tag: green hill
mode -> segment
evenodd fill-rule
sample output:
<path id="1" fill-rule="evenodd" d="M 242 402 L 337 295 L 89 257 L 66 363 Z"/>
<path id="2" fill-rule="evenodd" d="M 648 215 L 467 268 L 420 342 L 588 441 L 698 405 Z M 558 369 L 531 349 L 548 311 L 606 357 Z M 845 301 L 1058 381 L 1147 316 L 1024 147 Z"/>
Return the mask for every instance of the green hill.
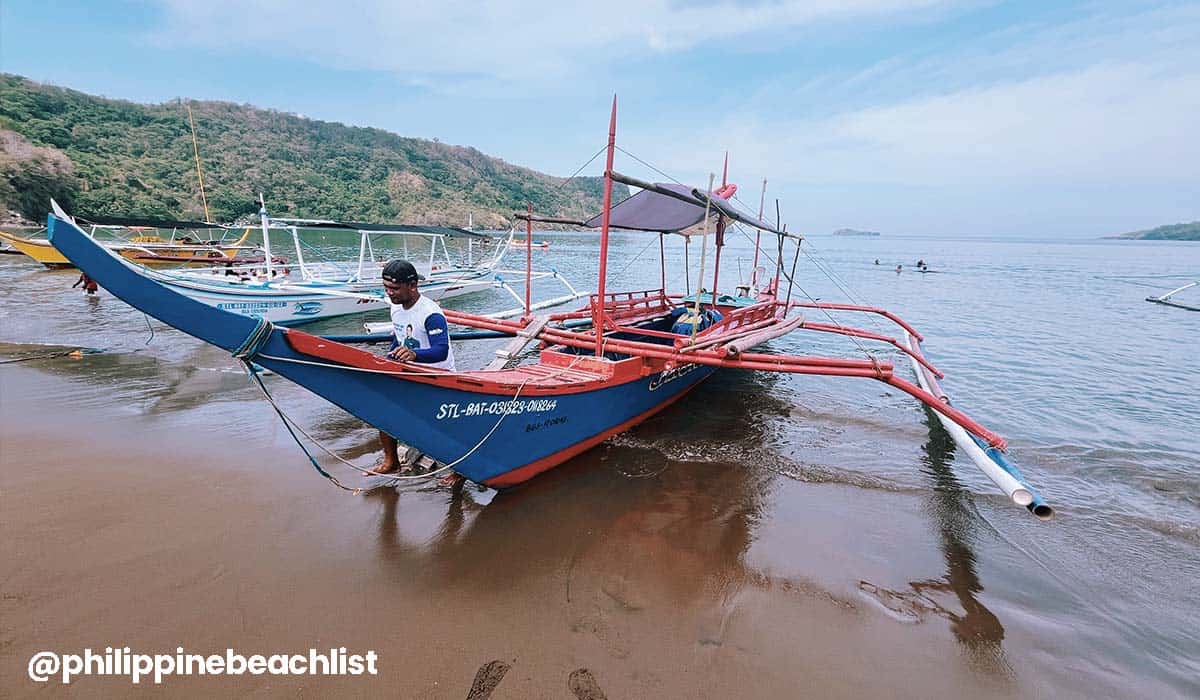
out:
<path id="1" fill-rule="evenodd" d="M 206 193 L 212 220 L 226 222 L 256 214 L 258 192 L 264 192 L 270 211 L 277 216 L 427 224 L 465 225 L 471 213 L 477 226 L 493 229 L 505 225 L 509 214 L 531 201 L 539 214 L 584 219 L 600 210 L 602 178 L 578 178 L 569 182 L 510 164 L 470 148 L 396 135 L 379 129 L 352 127 L 249 106 L 220 102 L 192 102 Z M 17 75 L 0 74 L 0 217 L 10 210 L 33 220 L 44 220 L 51 195 L 67 203 L 74 212 L 96 215 L 129 215 L 195 219 L 204 217 L 186 105 L 180 101 L 151 105 L 106 99 L 63 88 L 35 83 Z"/>
<path id="2" fill-rule="evenodd" d="M 1176 240 L 1195 241 L 1200 240 L 1200 221 L 1195 222 L 1161 226 L 1152 229 L 1121 234 L 1111 238 L 1128 239 L 1155 240 Z"/>

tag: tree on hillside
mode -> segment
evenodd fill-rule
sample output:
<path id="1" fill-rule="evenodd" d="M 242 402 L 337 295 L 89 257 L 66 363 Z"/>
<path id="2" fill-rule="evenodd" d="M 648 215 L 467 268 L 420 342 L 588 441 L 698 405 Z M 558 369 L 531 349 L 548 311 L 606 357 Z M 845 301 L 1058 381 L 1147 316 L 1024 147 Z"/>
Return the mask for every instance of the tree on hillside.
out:
<path id="1" fill-rule="evenodd" d="M 10 211 L 15 211 L 25 218 L 34 221 L 43 221 L 50 208 L 50 201 L 52 197 L 69 210 L 73 207 L 79 184 L 75 174 L 74 165 L 66 155 L 57 149 L 49 146 L 35 146 L 19 134 L 5 129 L 0 129 L 0 215 L 7 217 Z"/>

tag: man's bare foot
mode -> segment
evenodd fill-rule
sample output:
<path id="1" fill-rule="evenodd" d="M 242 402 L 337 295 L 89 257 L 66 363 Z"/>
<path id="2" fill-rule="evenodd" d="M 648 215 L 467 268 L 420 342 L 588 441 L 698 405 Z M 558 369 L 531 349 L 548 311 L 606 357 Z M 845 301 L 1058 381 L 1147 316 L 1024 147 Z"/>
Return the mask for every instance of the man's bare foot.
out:
<path id="1" fill-rule="evenodd" d="M 400 467 L 399 463 L 381 460 L 368 470 L 369 472 L 382 475 L 396 473 Z"/>

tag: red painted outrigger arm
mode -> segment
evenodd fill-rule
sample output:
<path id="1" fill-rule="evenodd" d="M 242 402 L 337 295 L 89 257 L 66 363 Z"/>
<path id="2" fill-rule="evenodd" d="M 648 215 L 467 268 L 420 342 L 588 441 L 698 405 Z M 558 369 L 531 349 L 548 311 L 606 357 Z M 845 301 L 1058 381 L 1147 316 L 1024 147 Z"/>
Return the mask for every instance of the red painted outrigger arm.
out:
<path id="1" fill-rule="evenodd" d="M 895 376 L 893 364 L 885 361 L 796 355 L 779 355 L 750 352 L 733 353 L 725 346 L 707 347 L 704 336 L 698 336 L 696 345 L 678 346 L 619 339 L 604 334 L 609 331 L 628 331 L 647 335 L 646 330 L 617 324 L 628 313 L 631 319 L 656 316 L 666 311 L 672 301 L 659 290 L 607 294 L 602 304 L 597 294 L 587 310 L 553 315 L 556 321 L 597 315 L 604 319 L 604 332 L 596 333 L 594 328 L 582 331 L 546 327 L 536 336 L 545 343 L 587 350 L 596 349 L 663 361 L 669 366 L 700 364 L 726 368 L 816 375 L 873 378 L 905 392 L 1000 450 L 1007 449 L 1007 441 L 937 396 L 908 381 Z M 875 313 L 885 316 L 917 338 L 922 337 L 912 326 L 896 315 L 879 308 L 846 304 L 766 302 L 731 312 L 725 321 L 726 327 L 772 338 L 790 331 L 807 329 L 825 332 L 834 332 L 897 344 L 895 339 L 861 329 L 809 323 L 800 318 L 786 319 L 781 308 L 794 306 Z M 493 319 L 445 309 L 448 322 L 514 334 L 526 326 L 519 321 Z M 944 376 L 918 352 L 900 347 L 938 377 Z M 774 304 L 774 313 L 766 325 L 760 319 Z M 736 320 L 745 315 L 747 323 L 738 326 Z M 722 333 L 715 333 L 718 342 Z"/>

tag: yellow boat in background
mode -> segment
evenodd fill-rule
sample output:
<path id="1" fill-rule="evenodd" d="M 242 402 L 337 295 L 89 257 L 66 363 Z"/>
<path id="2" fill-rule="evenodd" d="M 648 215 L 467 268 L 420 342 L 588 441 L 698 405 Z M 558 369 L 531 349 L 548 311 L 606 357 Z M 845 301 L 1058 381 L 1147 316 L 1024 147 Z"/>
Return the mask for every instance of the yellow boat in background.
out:
<path id="1" fill-rule="evenodd" d="M 164 266 L 212 265 L 235 258 L 239 251 L 249 249 L 242 245 L 254 229 L 247 227 L 240 238 L 231 244 L 222 244 L 216 241 L 166 240 L 156 235 L 137 235 L 127 241 L 114 241 L 105 243 L 105 247 L 120 253 L 123 257 L 143 265 Z M 0 230 L 0 239 L 34 260 L 50 268 L 68 268 L 74 266 L 45 239 L 23 237 Z"/>
<path id="2" fill-rule="evenodd" d="M 65 257 L 46 240 L 27 238 L 22 237 L 2 231 L 0 231 L 0 239 L 8 243 L 17 250 L 36 261 L 51 268 L 64 268 L 73 266 Z"/>

